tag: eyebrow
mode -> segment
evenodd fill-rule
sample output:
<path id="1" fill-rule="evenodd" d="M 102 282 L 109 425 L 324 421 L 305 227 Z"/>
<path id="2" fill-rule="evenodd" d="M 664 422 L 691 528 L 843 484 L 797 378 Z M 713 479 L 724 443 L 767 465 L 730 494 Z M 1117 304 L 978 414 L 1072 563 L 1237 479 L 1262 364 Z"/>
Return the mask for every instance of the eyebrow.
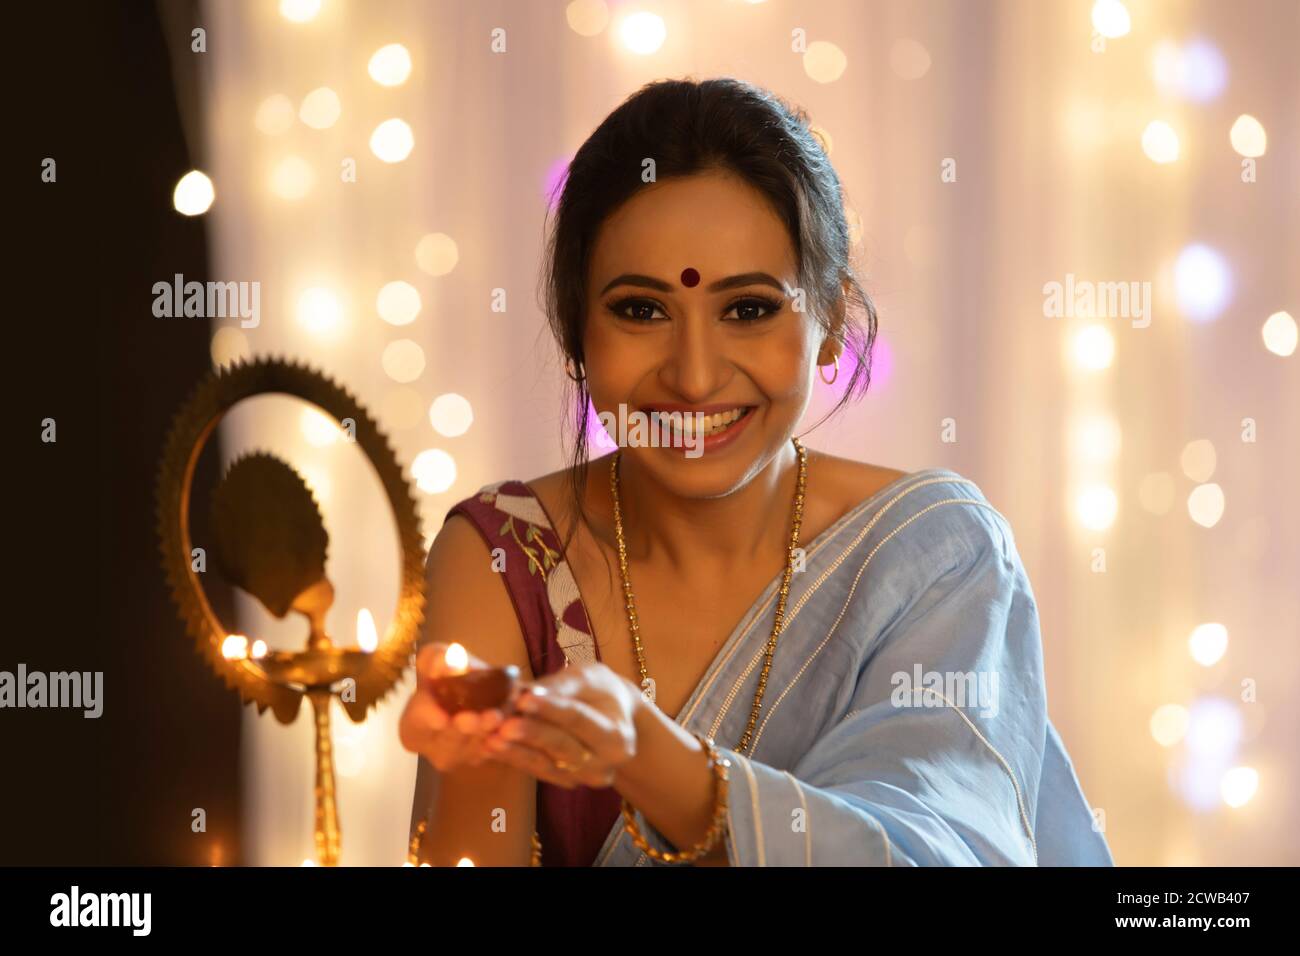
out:
<path id="1" fill-rule="evenodd" d="M 749 272 L 728 277 L 714 282 L 707 286 L 707 291 L 714 292 L 755 284 L 768 285 L 784 293 L 787 288 L 778 280 L 766 272 Z M 676 286 L 657 278 L 640 274 L 621 274 L 611 281 L 600 291 L 601 296 L 616 286 L 625 285 L 648 288 L 663 292 L 673 292 Z"/>

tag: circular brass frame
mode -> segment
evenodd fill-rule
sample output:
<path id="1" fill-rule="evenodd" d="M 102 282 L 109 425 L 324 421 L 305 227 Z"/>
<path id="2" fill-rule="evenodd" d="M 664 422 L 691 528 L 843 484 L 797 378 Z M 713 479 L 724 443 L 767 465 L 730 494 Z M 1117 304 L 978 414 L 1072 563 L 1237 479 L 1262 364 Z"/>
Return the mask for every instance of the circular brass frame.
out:
<path id="1" fill-rule="evenodd" d="M 369 459 L 384 488 L 397 527 L 401 562 L 401 586 L 396 610 L 387 635 L 355 676 L 355 693 L 342 695 L 340 702 L 353 722 L 363 721 L 367 710 L 390 691 L 411 659 L 424 613 L 424 551 L 416 503 L 394 452 L 372 418 L 349 392 L 322 373 L 302 365 L 273 357 L 234 364 L 206 375 L 174 417 L 161 459 L 156 490 L 156 517 L 163 567 L 178 613 L 209 667 L 247 703 L 256 703 L 260 714 L 269 706 L 280 723 L 293 722 L 306 688 L 272 680 L 255 659 L 227 659 L 222 655 L 221 644 L 229 633 L 214 614 L 197 573 L 193 570 L 189 510 L 192 481 L 202 449 L 224 415 L 239 402 L 259 395 L 279 393 L 294 396 L 318 407 L 339 422 L 352 419 L 356 443 Z"/>

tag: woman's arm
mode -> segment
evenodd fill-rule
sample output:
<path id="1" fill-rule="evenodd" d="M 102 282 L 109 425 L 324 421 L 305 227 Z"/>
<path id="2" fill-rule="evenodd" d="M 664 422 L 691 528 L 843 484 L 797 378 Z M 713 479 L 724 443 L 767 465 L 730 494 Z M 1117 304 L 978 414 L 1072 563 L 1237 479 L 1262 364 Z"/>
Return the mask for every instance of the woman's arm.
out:
<path id="1" fill-rule="evenodd" d="M 494 761 L 441 773 L 421 756 L 415 798 L 425 804 L 413 807 L 413 821 L 426 820 L 427 830 L 421 842 L 420 862 L 453 867 L 464 856 L 481 866 L 528 866 L 531 859 L 535 814 L 536 782 L 530 775 Z M 525 681 L 533 677 L 524 639 L 512 603 L 500 577 L 491 568 L 491 554 L 471 523 L 458 514 L 448 518 L 432 544 L 427 564 L 427 607 L 421 645 L 435 641 L 461 643 L 472 655 L 496 666 L 517 665 Z"/>
<path id="2" fill-rule="evenodd" d="M 637 733 L 637 755 L 616 774 L 614 786 L 650 825 L 649 829 L 639 821 L 642 831 L 658 849 L 683 849 L 696 845 L 706 834 L 713 818 L 716 796 L 716 780 L 705 751 L 695 737 L 642 697 L 635 718 Z M 728 866 L 725 835 L 712 851 L 696 862 L 696 866 Z"/>

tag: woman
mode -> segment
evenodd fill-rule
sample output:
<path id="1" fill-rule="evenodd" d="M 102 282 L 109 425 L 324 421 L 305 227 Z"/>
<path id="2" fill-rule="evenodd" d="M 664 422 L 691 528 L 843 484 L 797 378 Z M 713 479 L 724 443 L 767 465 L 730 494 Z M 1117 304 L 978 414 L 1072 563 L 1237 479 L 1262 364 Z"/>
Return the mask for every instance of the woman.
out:
<path id="1" fill-rule="evenodd" d="M 734 865 L 1111 864 L 1063 745 L 1047 717 L 1037 612 L 1010 528 L 971 481 L 943 468 L 907 473 L 806 450 L 796 436 L 816 385 L 846 375 L 837 409 L 867 389 L 876 317 L 853 271 L 839 180 L 801 112 L 747 83 L 718 79 L 651 83 L 616 109 L 576 153 L 558 204 L 546 262 L 547 312 L 575 388 L 578 416 L 572 466 L 529 482 L 500 481 L 454 507 L 430 550 L 427 642 L 418 656 L 419 684 L 401 720 L 402 744 L 422 756 L 414 808 L 419 859 L 436 865 L 527 865 L 581 865 Z M 475 666 L 515 664 L 528 681 L 512 712 L 444 713 L 429 690 L 452 640 L 467 646 Z M 614 454 L 586 460 L 590 407 L 619 421 L 641 413 L 678 447 L 630 440 Z"/>

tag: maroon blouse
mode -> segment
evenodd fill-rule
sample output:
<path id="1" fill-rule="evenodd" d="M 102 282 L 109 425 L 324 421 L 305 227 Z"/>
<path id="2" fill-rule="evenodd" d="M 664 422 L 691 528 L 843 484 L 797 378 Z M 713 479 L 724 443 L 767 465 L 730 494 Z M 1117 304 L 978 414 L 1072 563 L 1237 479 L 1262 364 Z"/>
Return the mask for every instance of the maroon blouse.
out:
<path id="1" fill-rule="evenodd" d="M 555 672 L 572 663 L 601 660 L 590 621 L 553 525 L 540 500 L 525 483 L 512 480 L 489 485 L 453 506 L 447 516 L 459 514 L 469 518 L 492 551 L 501 548 L 505 556 L 502 577 L 516 612 L 527 647 L 532 673 L 538 677 Z M 621 813 L 621 795 L 612 787 L 567 789 L 538 780 L 537 785 L 536 827 L 542 848 L 542 866 L 591 866 Z"/>

